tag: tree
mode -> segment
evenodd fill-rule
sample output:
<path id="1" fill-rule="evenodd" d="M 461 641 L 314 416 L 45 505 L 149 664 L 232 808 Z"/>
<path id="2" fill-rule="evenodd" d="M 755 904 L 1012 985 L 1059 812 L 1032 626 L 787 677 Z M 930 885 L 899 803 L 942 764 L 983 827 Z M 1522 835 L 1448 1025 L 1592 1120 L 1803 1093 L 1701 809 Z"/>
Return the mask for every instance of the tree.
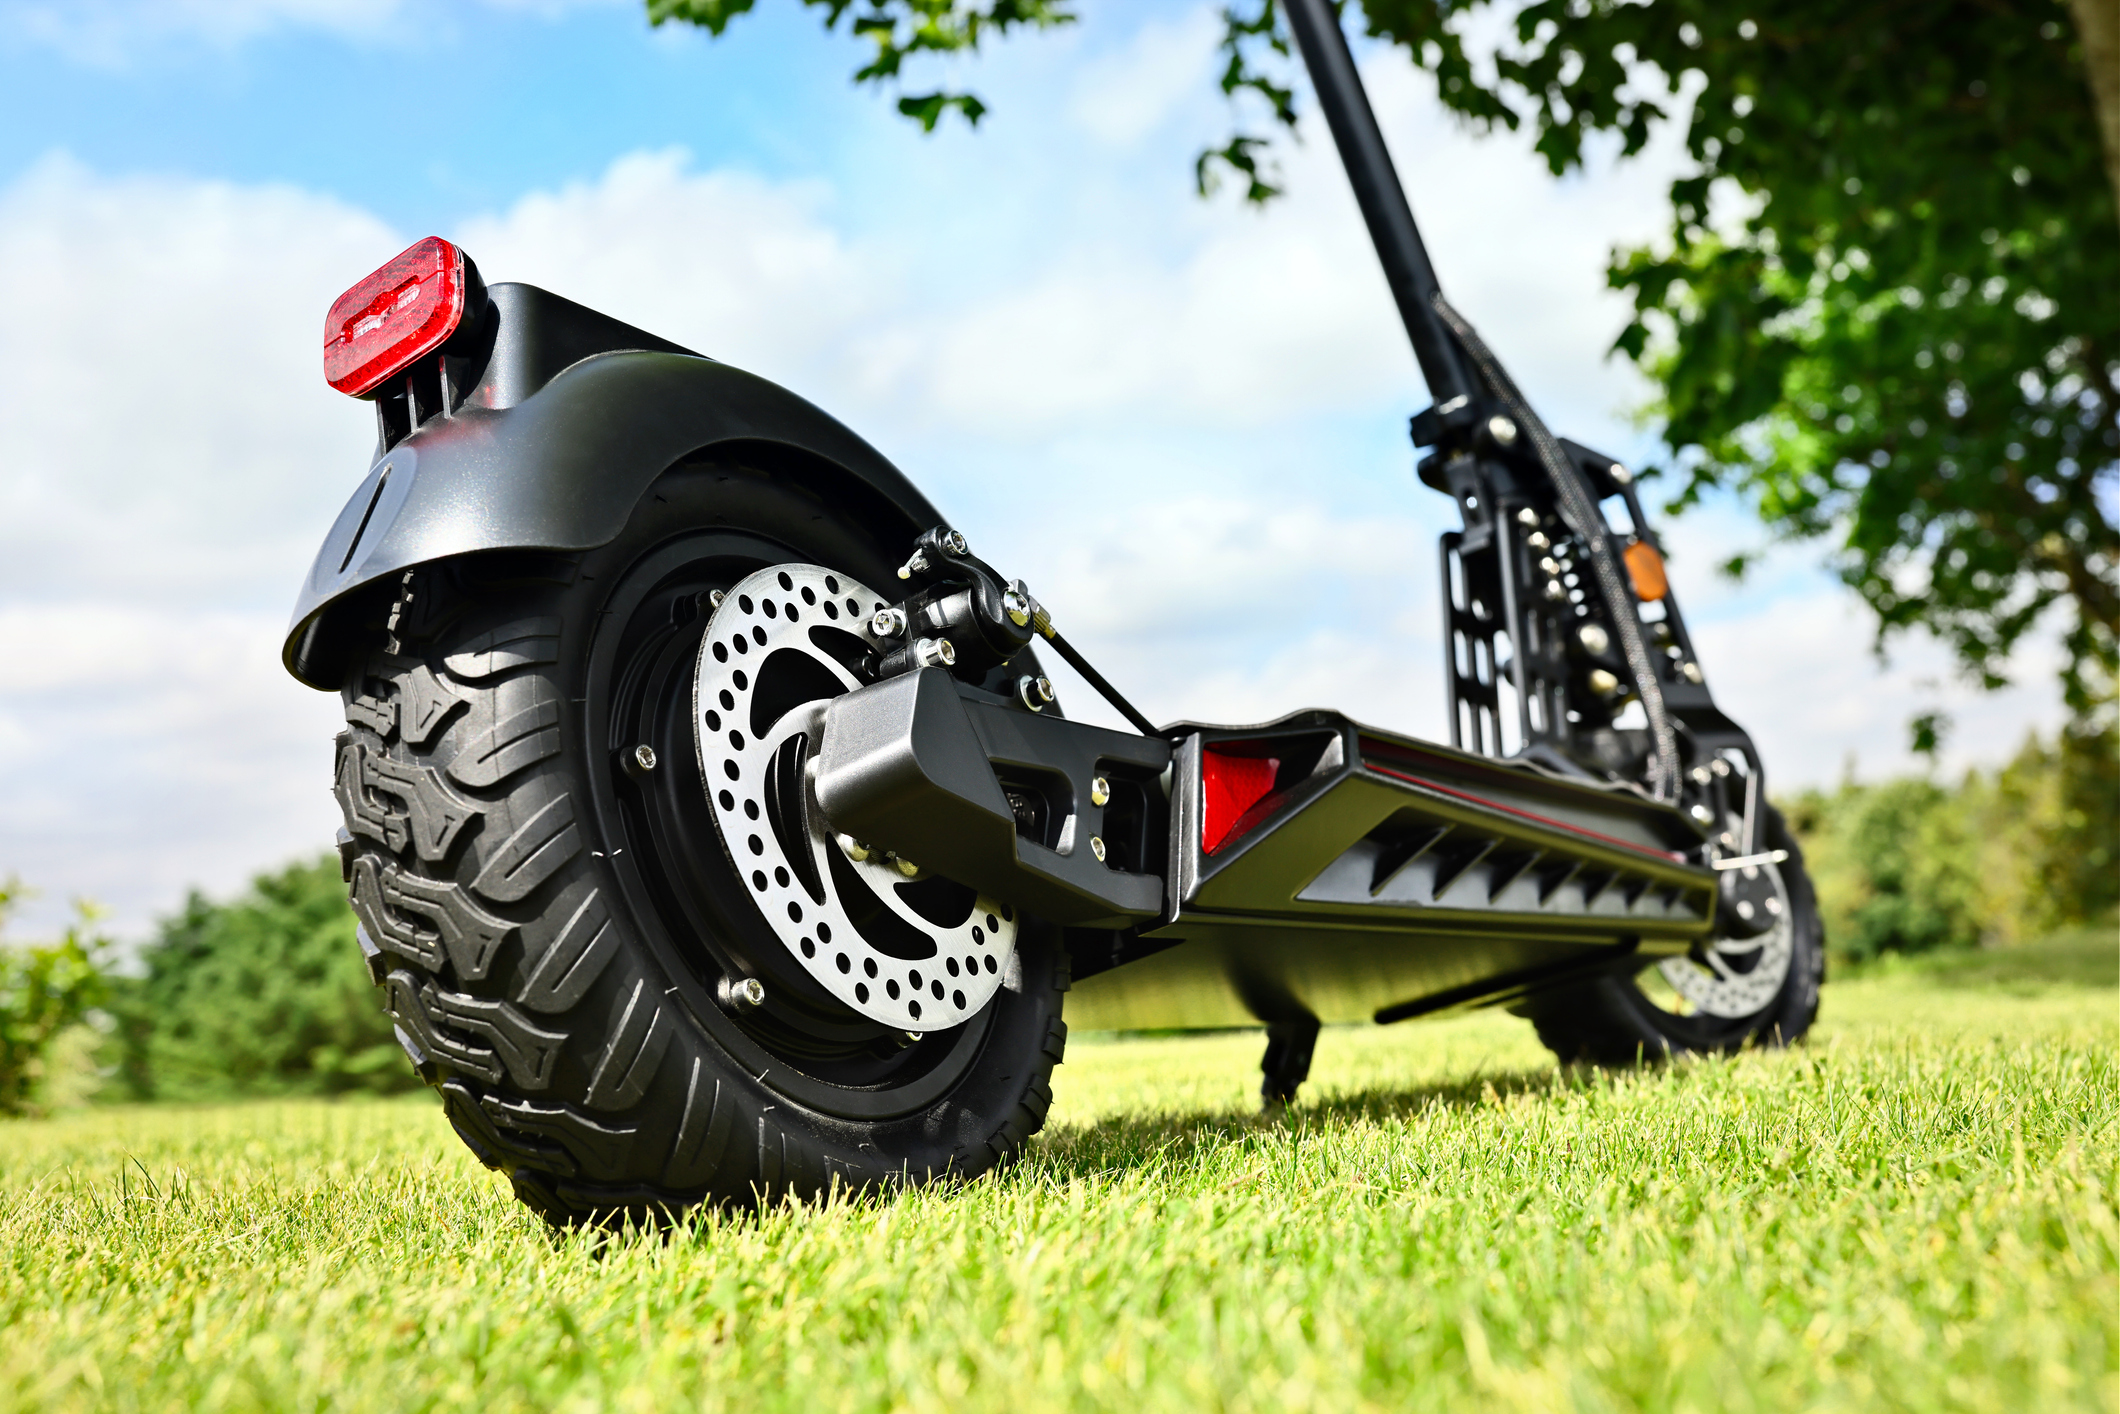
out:
<path id="1" fill-rule="evenodd" d="M 1443 102 L 1475 126 L 1530 127 L 1555 175 L 1580 166 L 1593 139 L 1610 134 L 1630 157 L 1665 123 L 1679 126 L 1691 167 L 1671 184 L 1669 233 L 1656 246 L 1615 252 L 1608 275 L 1635 311 L 1617 345 L 1655 384 L 1677 511 L 1714 486 L 1738 490 L 1779 536 L 1828 541 L 1838 573 L 1876 613 L 1879 647 L 1917 626 L 1938 634 L 1973 680 L 1995 688 L 2023 637 L 2057 607 L 2067 615 L 2063 693 L 2085 731 L 2112 702 L 2120 624 L 2120 393 L 2120 146 L 2102 152 L 2094 77 L 2107 87 L 2104 122 L 2120 145 L 2120 79 L 2093 69 L 2086 51 L 2110 56 L 2115 37 L 2096 0 L 2037 0 L 1758 0 L 1741 7 L 1704 0 L 1541 0 L 1513 6 L 1514 24 L 1491 51 L 1470 46 L 1471 22 L 1495 0 L 1369 0 L 1362 24 L 1435 75 Z M 856 81 L 894 80 L 914 52 L 975 49 L 986 32 L 1070 22 L 1065 3 L 807 0 L 878 47 Z M 1274 0 L 1237 0 L 1225 13 L 1223 92 L 1261 102 L 1273 123 L 1292 129 L 1298 114 L 1291 50 Z M 1199 159 L 1202 192 L 1227 168 L 1260 203 L 1277 195 L 1269 137 L 1241 129 Z M 753 0 L 649 0 L 650 17 L 722 28 Z M 970 94 L 927 94 L 899 104 L 929 127 L 951 105 L 975 121 L 985 106 Z"/>

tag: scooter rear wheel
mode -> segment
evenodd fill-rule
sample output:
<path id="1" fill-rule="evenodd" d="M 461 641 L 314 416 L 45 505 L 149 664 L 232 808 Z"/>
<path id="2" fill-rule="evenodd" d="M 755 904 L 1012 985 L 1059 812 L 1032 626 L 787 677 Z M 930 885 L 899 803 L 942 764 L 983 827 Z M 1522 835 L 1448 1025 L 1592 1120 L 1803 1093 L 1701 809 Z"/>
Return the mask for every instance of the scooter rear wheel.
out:
<path id="1" fill-rule="evenodd" d="M 1043 1122 L 1065 1037 L 1066 954 L 1056 928 L 1020 918 L 990 1001 L 930 1002 L 954 1023 L 918 1034 L 862 1014 L 828 989 L 765 914 L 789 884 L 757 883 L 730 853 L 747 843 L 714 814 L 719 771 L 695 720 L 696 666 L 719 592 L 772 565 L 818 565 L 858 583 L 889 584 L 906 536 L 877 529 L 887 518 L 737 461 L 679 466 L 657 481 L 614 542 L 586 553 L 473 556 L 409 573 L 374 648 L 348 675 L 336 784 L 346 823 L 341 846 L 364 951 L 414 1067 L 441 1093 L 450 1123 L 481 1161 L 508 1174 L 519 1198 L 555 1224 L 665 1217 L 695 1203 L 744 1204 L 982 1172 L 1012 1157 Z M 771 728 L 852 682 L 796 657 L 769 694 L 761 683 L 742 720 Z M 878 948 L 906 952 L 905 909 L 854 908 L 834 945 L 855 953 L 863 926 L 898 930 Z"/>

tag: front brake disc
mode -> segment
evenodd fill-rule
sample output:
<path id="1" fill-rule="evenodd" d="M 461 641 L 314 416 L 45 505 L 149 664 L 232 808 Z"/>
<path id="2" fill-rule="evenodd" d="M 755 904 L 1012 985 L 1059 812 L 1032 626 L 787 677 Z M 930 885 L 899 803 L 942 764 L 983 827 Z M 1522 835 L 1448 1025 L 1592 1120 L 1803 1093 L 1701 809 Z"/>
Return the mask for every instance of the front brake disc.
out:
<path id="1" fill-rule="evenodd" d="M 815 799 L 810 776 L 829 699 L 864 685 L 858 671 L 886 646 L 870 631 L 869 618 L 886 605 L 882 597 L 848 577 L 815 565 L 785 564 L 755 572 L 727 592 L 708 623 L 697 661 L 692 714 L 699 765 L 723 845 L 767 923 L 808 975 L 855 1012 L 901 1031 L 924 1033 L 958 1025 L 983 1008 L 1008 974 L 1018 926 L 1012 908 L 906 861 L 831 832 Z"/>

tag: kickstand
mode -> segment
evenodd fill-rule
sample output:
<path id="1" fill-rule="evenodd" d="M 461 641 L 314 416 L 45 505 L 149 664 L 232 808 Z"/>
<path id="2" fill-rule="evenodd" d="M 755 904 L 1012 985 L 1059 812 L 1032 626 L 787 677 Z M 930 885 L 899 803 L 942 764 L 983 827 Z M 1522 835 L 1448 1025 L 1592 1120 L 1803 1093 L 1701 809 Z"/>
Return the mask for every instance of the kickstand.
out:
<path id="1" fill-rule="evenodd" d="M 1298 1088 L 1308 1076 L 1320 1023 L 1312 1017 L 1299 1020 L 1271 1023 L 1267 1029 L 1268 1044 L 1260 1066 L 1264 1077 L 1261 1088 L 1262 1110 L 1268 1116 L 1278 1115 L 1294 1097 Z"/>

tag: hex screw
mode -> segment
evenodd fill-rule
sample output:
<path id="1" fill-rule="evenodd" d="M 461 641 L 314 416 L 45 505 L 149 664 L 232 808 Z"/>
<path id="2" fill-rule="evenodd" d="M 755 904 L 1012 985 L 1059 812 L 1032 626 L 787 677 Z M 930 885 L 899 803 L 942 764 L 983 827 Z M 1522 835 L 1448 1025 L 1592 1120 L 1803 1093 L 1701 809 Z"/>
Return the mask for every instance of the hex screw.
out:
<path id="1" fill-rule="evenodd" d="M 1098 836 L 1092 836 L 1089 841 L 1091 851 L 1094 857 L 1100 864 L 1106 860 L 1106 847 L 1104 841 Z"/>
<path id="2" fill-rule="evenodd" d="M 1110 785 L 1108 779 L 1102 776 L 1096 776 L 1091 783 L 1090 798 L 1093 806 L 1101 807 L 1107 804 L 1110 798 Z"/>
<path id="3" fill-rule="evenodd" d="M 726 591 L 721 589 L 715 589 L 708 594 L 710 609 L 718 609 L 726 599 Z"/>
<path id="4" fill-rule="evenodd" d="M 968 542 L 962 534 L 954 530 L 949 530 L 942 538 L 942 547 L 953 556 L 963 557 L 969 554 Z"/>
<path id="5" fill-rule="evenodd" d="M 1518 428 L 1512 420 L 1505 416 L 1498 414 L 1490 418 L 1487 425 L 1489 433 L 1498 444 L 1505 447 L 1513 445 L 1518 435 Z"/>
<path id="6" fill-rule="evenodd" d="M 1032 614 L 1032 603 L 1027 591 L 1020 580 L 1011 582 L 1002 595 L 1002 606 L 1009 621 L 1019 627 L 1028 627 Z"/>
<path id="7" fill-rule="evenodd" d="M 878 610 L 870 620 L 870 631 L 878 638 L 895 638 L 904 633 L 907 627 L 907 617 L 903 609 L 893 606 Z"/>
<path id="8" fill-rule="evenodd" d="M 756 977 L 725 978 L 719 989 L 719 999 L 726 1010 L 741 1012 L 755 1010 L 764 1003 L 766 994 L 764 986 Z"/>
<path id="9" fill-rule="evenodd" d="M 1025 707 L 1034 712 L 1040 712 L 1054 701 L 1054 694 L 1049 679 L 1042 676 L 1033 677 L 1026 675 L 1018 678 L 1017 689 L 1019 699 Z"/>
<path id="10" fill-rule="evenodd" d="M 650 772 L 657 768 L 658 760 L 657 755 L 651 745 L 643 743 L 633 748 L 632 759 L 637 768 L 643 772 Z"/>
<path id="11" fill-rule="evenodd" d="M 939 666 L 953 666 L 956 660 L 956 651 L 952 642 L 947 639 L 922 638 L 916 641 L 913 651 L 913 658 L 917 665 L 923 668 Z"/>

